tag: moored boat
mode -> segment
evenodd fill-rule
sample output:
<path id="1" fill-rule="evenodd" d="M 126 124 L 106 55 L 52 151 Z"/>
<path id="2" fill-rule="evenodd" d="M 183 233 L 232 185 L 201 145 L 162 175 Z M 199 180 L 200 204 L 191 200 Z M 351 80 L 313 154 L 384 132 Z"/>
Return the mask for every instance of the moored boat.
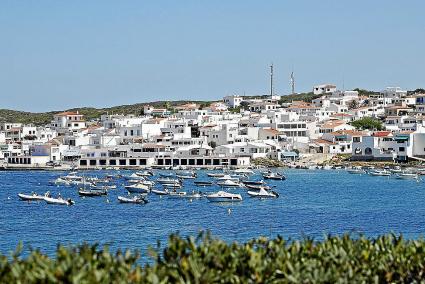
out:
<path id="1" fill-rule="evenodd" d="M 277 192 L 273 191 L 268 191 L 263 188 L 262 188 L 258 191 L 247 191 L 247 194 L 252 197 L 263 198 L 275 198 L 279 197 L 279 194 Z"/>
<path id="2" fill-rule="evenodd" d="M 98 190 L 88 189 L 90 190 L 82 189 L 82 188 L 78 190 L 78 194 L 81 196 L 90 197 L 95 197 L 104 196 L 108 194 L 109 193 L 105 190 Z"/>
<path id="3" fill-rule="evenodd" d="M 32 194 L 28 194 L 18 193 L 18 197 L 22 200 L 25 201 L 39 201 L 44 200 L 44 196 L 42 195 L 40 195 L 34 192 L 30 193 Z"/>
<path id="4" fill-rule="evenodd" d="M 61 197 L 55 198 L 48 196 L 46 196 L 42 199 L 48 204 L 57 205 L 66 205 L 71 206 L 69 205 L 74 205 L 75 203 L 71 198 L 65 199 Z"/>
<path id="5" fill-rule="evenodd" d="M 211 202 L 233 202 L 242 201 L 242 196 L 239 194 L 234 194 L 223 191 L 219 191 L 219 192 L 207 195 L 206 198 Z"/>
<path id="6" fill-rule="evenodd" d="M 194 184 L 198 186 L 209 186 L 213 185 L 213 183 L 209 181 L 194 181 Z"/>
<path id="7" fill-rule="evenodd" d="M 415 173 L 399 173 L 394 176 L 398 179 L 414 179 L 418 180 L 419 179 L 419 175 Z"/>
<path id="8" fill-rule="evenodd" d="M 225 180 L 223 181 L 216 182 L 218 183 L 216 184 L 222 187 L 239 187 L 243 186 L 239 183 L 232 180 Z"/>
<path id="9" fill-rule="evenodd" d="M 286 180 L 286 178 L 283 174 L 279 173 L 272 172 L 268 172 L 268 173 L 263 174 L 263 178 L 265 179 L 278 180 Z"/>
<path id="10" fill-rule="evenodd" d="M 144 204 L 148 203 L 148 201 L 145 196 L 141 195 L 137 196 L 131 197 L 130 198 L 121 196 L 119 196 L 117 198 L 120 203 L 127 203 L 140 204 Z"/>
<path id="11" fill-rule="evenodd" d="M 136 183 L 138 184 L 134 184 L 125 186 L 125 188 L 128 192 L 133 193 L 148 193 L 150 191 L 150 187 L 141 183 Z"/>

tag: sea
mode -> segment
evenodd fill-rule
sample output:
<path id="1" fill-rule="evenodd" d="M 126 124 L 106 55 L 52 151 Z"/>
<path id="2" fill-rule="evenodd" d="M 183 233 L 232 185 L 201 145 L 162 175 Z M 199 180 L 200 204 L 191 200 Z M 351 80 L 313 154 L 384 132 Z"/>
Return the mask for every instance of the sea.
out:
<path id="1" fill-rule="evenodd" d="M 205 199 L 171 199 L 166 196 L 148 195 L 149 203 L 143 205 L 118 203 L 117 196 L 128 196 L 124 186 L 126 180 L 122 178 L 114 180 L 118 188 L 110 191 L 107 197 L 85 198 L 79 196 L 76 187 L 55 186 L 49 185 L 50 181 L 67 174 L 67 172 L 41 171 L 0 171 L 0 253 L 7 254 L 15 250 L 20 241 L 24 246 L 24 254 L 35 248 L 53 256 L 58 245 L 76 245 L 84 242 L 108 245 L 113 249 L 138 249 L 144 256 L 150 246 L 160 250 L 165 247 L 170 234 L 177 233 L 184 237 L 198 235 L 200 231 L 210 231 L 212 235 L 228 242 L 244 242 L 260 236 L 271 238 L 279 235 L 286 239 L 295 240 L 308 237 L 319 240 L 329 235 L 340 235 L 346 233 L 371 237 L 389 233 L 401 234 L 408 239 L 422 238 L 425 232 L 425 183 L 421 180 L 400 180 L 393 177 L 381 177 L 364 174 L 350 174 L 343 170 L 303 170 L 292 169 L 283 171 L 287 178 L 283 181 L 266 181 L 280 196 L 275 199 L 260 199 L 249 197 L 243 188 L 227 190 L 242 195 L 244 201 L 235 203 L 213 203 Z M 42 194 L 49 190 L 55 197 L 59 192 L 63 197 L 72 198 L 76 203 L 72 206 L 48 205 L 44 201 L 36 202 L 21 201 L 16 194 L 36 192 Z M 183 191 L 217 192 L 222 189 L 218 186 L 196 187 L 192 180 L 184 180 Z M 85 176 L 128 175 L 133 171 L 114 171 L 86 171 L 79 173 Z M 215 180 L 207 176 L 208 171 L 199 170 L 197 180 Z M 261 173 L 257 172 L 249 179 L 261 180 Z M 155 171 L 154 181 L 158 176 L 159 171 Z"/>

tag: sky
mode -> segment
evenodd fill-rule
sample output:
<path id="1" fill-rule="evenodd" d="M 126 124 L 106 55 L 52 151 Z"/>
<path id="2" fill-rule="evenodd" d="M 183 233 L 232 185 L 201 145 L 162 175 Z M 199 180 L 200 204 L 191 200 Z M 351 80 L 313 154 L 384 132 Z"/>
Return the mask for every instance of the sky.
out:
<path id="1" fill-rule="evenodd" d="M 341 89 L 361 88 L 379 91 L 387 86 L 399 86 L 405 89 L 425 88 L 425 22 L 423 16 L 425 1 L 358 0 L 354 1 L 307 0 L 231 1 L 179 1 L 35 0 L 1 0 L 0 5 L 0 108 L 40 112 L 85 106 L 102 107 L 160 100 L 216 100 L 231 94 L 261 95 L 269 93 L 269 64 L 274 64 L 275 92 L 284 96 L 290 92 L 290 73 L 294 70 L 297 92 L 309 92 L 315 84 L 334 83 Z"/>

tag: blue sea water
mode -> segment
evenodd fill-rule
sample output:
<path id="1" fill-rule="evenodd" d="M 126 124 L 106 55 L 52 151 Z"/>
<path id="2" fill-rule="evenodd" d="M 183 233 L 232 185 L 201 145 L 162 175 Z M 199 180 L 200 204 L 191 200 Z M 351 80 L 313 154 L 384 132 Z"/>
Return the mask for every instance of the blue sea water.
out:
<path id="1" fill-rule="evenodd" d="M 286 238 L 299 239 L 305 236 L 321 239 L 327 234 L 341 234 L 346 232 L 361 233 L 371 237 L 390 232 L 401 233 L 408 238 L 419 238 L 425 233 L 425 183 L 412 180 L 400 180 L 390 177 L 375 177 L 367 175 L 351 175 L 342 170 L 286 170 L 287 181 L 270 181 L 269 185 L 276 185 L 276 189 L 280 194 L 279 199 L 261 200 L 248 197 L 244 189 L 229 189 L 241 193 L 245 200 L 236 204 L 214 204 L 205 199 L 189 201 L 149 195 L 149 203 L 145 205 L 119 204 L 116 196 L 127 194 L 122 185 L 125 180 L 117 180 L 118 189 L 110 191 L 107 202 L 106 198 L 82 198 L 78 196 L 76 188 L 49 186 L 49 181 L 67 173 L 60 172 L 24 171 L 20 172 L 6 171 L 0 172 L 0 253 L 7 253 L 15 249 L 19 241 L 23 242 L 25 247 L 39 248 L 49 254 L 54 254 L 57 244 L 75 244 L 84 242 L 106 244 L 110 244 L 112 249 L 122 248 L 139 249 L 144 253 L 150 244 L 155 247 L 158 239 L 165 246 L 169 234 L 177 232 L 184 236 L 197 235 L 200 230 L 210 230 L 212 234 L 225 240 L 243 242 L 258 236 L 274 237 L 280 235 Z M 77 202 L 73 207 L 48 205 L 44 202 L 22 202 L 17 196 L 18 192 L 29 193 L 33 191 L 42 194 L 49 189 L 55 197 L 59 191 L 63 197 L 70 197 Z M 86 176 L 103 176 L 117 171 L 84 172 Z M 200 189 L 190 180 L 184 180 L 185 190 Z M 204 171 L 198 171 L 198 179 L 209 179 Z M 205 187 L 202 191 L 218 191 L 219 187 Z M 121 171 L 123 175 L 131 172 Z M 258 172 L 256 178 L 261 178 Z"/>

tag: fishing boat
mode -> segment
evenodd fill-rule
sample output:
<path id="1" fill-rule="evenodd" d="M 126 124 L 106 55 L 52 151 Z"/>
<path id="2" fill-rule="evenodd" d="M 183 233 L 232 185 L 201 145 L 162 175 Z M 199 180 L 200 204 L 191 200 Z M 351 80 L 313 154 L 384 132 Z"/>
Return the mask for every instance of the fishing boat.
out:
<path id="1" fill-rule="evenodd" d="M 218 183 L 216 184 L 222 187 L 239 187 L 243 186 L 239 183 L 232 180 L 225 180 L 223 181 L 216 182 Z"/>
<path id="2" fill-rule="evenodd" d="M 264 179 L 279 180 L 286 180 L 286 177 L 282 174 L 273 172 L 269 172 L 264 174 L 263 173 L 263 177 Z"/>
<path id="3" fill-rule="evenodd" d="M 392 173 L 388 171 L 383 169 L 384 170 L 377 169 L 373 169 L 375 170 L 372 170 L 368 173 L 372 176 L 390 176 L 391 174 Z"/>
<path id="4" fill-rule="evenodd" d="M 105 196 L 109 193 L 105 190 L 96 190 L 90 189 L 88 190 L 81 188 L 78 190 L 78 194 L 81 196 L 90 197 L 94 197 Z"/>
<path id="5" fill-rule="evenodd" d="M 242 201 L 242 196 L 239 194 L 234 194 L 223 191 L 219 191 L 219 192 L 207 195 L 206 198 L 211 202 L 233 202 Z"/>
<path id="6" fill-rule="evenodd" d="M 71 198 L 65 199 L 59 196 L 58 198 L 54 198 L 49 196 L 45 196 L 43 199 L 47 204 L 58 205 L 66 205 L 71 206 L 69 205 L 74 205 L 75 203 Z"/>
<path id="7" fill-rule="evenodd" d="M 406 173 L 399 173 L 394 176 L 398 179 L 414 179 L 418 180 L 419 179 L 419 175 L 415 173 L 408 173 L 404 172 Z"/>
<path id="8" fill-rule="evenodd" d="M 208 181 L 194 181 L 194 184 L 198 186 L 212 186 L 213 184 L 212 182 Z"/>
<path id="9" fill-rule="evenodd" d="M 18 193 L 18 197 L 22 200 L 25 201 L 39 201 L 44 200 L 44 196 L 42 195 L 40 195 L 34 192 L 30 193 L 32 194 L 28 194 Z"/>
<path id="10" fill-rule="evenodd" d="M 279 194 L 277 192 L 273 191 L 268 191 L 263 188 L 262 188 L 258 191 L 247 191 L 247 194 L 252 197 L 263 198 L 275 198 L 279 197 Z"/>
<path id="11" fill-rule="evenodd" d="M 140 204 L 144 204 L 148 203 L 148 201 L 145 196 L 141 195 L 137 196 L 135 196 L 130 198 L 121 196 L 118 196 L 117 198 L 120 203 L 127 203 Z"/>
<path id="12" fill-rule="evenodd" d="M 125 186 L 125 188 L 128 192 L 133 193 L 149 193 L 150 191 L 150 187 L 141 183 L 136 183 L 138 184 L 134 184 Z"/>

